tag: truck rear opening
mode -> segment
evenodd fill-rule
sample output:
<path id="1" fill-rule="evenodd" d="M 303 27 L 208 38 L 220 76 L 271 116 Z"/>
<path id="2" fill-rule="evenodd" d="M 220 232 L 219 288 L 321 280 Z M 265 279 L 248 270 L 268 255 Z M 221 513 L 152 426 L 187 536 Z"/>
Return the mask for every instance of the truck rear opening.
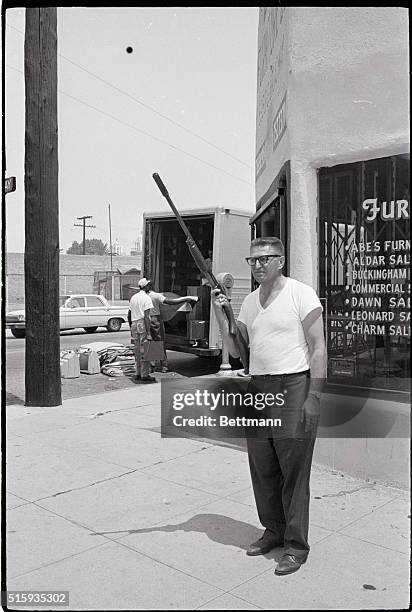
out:
<path id="1" fill-rule="evenodd" d="M 199 300 L 190 312 L 163 305 L 161 312 L 165 326 L 165 345 L 167 349 L 193 353 L 203 356 L 220 356 L 222 346 L 220 332 L 215 315 L 211 306 L 211 289 L 199 271 L 189 251 L 184 232 L 172 213 L 162 213 L 144 213 L 143 260 L 143 275 L 152 280 L 154 289 L 170 297 L 189 295 L 198 296 Z M 236 317 L 245 295 L 250 292 L 250 270 L 245 260 L 249 250 L 250 233 L 248 212 L 217 207 L 179 212 L 215 277 L 224 272 L 228 276 L 232 275 L 234 284 L 231 295 L 231 303 Z"/>
<path id="2" fill-rule="evenodd" d="M 200 298 L 190 313 L 183 311 L 175 313 L 175 308 L 162 307 L 162 314 L 165 326 L 166 340 L 166 348 L 211 355 L 220 353 L 218 347 L 211 351 L 209 347 L 210 307 L 210 288 L 205 282 L 188 250 L 185 236 L 177 221 L 173 218 L 146 219 L 145 262 L 145 270 L 151 271 L 148 277 L 152 280 L 155 288 L 170 297 L 194 295 Z M 214 214 L 191 217 L 184 216 L 185 222 L 200 250 L 212 267 L 214 227 Z"/>

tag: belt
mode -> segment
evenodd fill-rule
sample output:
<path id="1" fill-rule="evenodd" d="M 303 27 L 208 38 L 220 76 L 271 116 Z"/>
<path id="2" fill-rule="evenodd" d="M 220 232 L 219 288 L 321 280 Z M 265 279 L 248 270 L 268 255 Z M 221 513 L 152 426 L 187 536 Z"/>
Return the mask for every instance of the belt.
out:
<path id="1" fill-rule="evenodd" d="M 265 375 L 251 375 L 251 379 L 254 380 L 276 380 L 285 378 L 289 378 L 303 376 L 303 375 L 308 376 L 310 371 L 311 370 L 307 370 L 300 372 L 296 373 L 282 374 L 273 375 L 269 374 Z"/>

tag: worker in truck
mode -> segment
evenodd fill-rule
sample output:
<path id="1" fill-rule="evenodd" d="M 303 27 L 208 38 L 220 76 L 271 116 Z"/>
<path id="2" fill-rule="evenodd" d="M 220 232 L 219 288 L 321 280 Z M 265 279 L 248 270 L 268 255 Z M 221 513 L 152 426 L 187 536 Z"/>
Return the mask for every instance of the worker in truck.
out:
<path id="1" fill-rule="evenodd" d="M 326 372 L 326 356 L 321 303 L 315 292 L 310 286 L 282 274 L 285 258 L 284 246 L 279 238 L 263 237 L 252 240 L 248 262 L 251 267 L 253 276 L 260 286 L 244 299 L 237 321 L 238 329 L 250 349 L 250 382 L 248 392 L 258 392 L 269 397 L 281 393 L 285 400 L 280 409 L 282 427 L 249 428 L 246 432 L 250 470 L 258 515 L 265 530 L 261 538 L 248 547 L 248 556 L 263 555 L 276 547 L 285 547 L 274 574 L 283 575 L 297 571 L 306 560 L 309 553 L 308 535 L 309 519 L 309 484 L 312 458 L 320 410 L 320 399 Z M 222 293 L 214 292 L 213 305 L 230 353 L 236 358 L 239 353 L 236 341 L 229 335 L 227 322 L 222 307 L 228 300 Z"/>
<path id="2" fill-rule="evenodd" d="M 153 305 L 150 311 L 150 326 L 151 336 L 153 340 L 160 340 L 164 342 L 165 338 L 165 334 L 164 323 L 161 315 L 160 308 L 160 304 L 177 305 L 185 303 L 194 304 L 198 301 L 198 296 L 186 296 L 173 298 L 167 297 L 162 293 L 153 291 L 153 284 L 151 280 L 142 277 L 138 283 L 138 287 L 145 292 L 150 298 Z M 160 363 L 160 371 L 164 373 L 168 372 L 168 366 L 167 357 L 165 351 L 165 358 Z"/>

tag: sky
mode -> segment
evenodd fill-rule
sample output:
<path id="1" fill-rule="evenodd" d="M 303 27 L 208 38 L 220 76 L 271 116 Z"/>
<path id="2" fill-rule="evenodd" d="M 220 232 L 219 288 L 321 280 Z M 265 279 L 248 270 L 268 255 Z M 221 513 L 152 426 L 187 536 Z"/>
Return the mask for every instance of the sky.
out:
<path id="1" fill-rule="evenodd" d="M 109 241 L 108 204 L 111 208 L 113 242 L 117 239 L 127 255 L 141 232 L 144 212 L 158 212 L 169 209 L 150 175 L 156 171 L 162 177 L 177 207 L 181 210 L 220 206 L 255 211 L 254 171 L 258 8 L 150 8 L 59 8 L 57 12 L 58 28 L 58 104 L 60 248 L 65 252 L 74 240 L 82 241 L 82 228 L 73 226 L 79 216 L 93 215 L 88 222 L 97 228 L 87 230 L 86 237 Z M 24 45 L 25 9 L 8 9 L 6 13 L 5 76 L 5 130 L 7 163 L 6 176 L 16 176 L 17 190 L 6 197 L 6 239 L 8 252 L 24 252 Z"/>

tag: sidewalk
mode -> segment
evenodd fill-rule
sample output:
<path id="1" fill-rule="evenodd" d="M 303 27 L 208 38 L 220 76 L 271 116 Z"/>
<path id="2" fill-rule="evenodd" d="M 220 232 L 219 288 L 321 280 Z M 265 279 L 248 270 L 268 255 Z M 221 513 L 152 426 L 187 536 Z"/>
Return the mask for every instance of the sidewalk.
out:
<path id="1" fill-rule="evenodd" d="M 7 550 L 8 590 L 69 590 L 70 606 L 62 610 L 231 609 L 397 609 L 409 607 L 409 497 L 405 491 L 366 482 L 314 465 L 311 484 L 312 490 L 310 540 L 312 548 L 309 560 L 297 573 L 284 577 L 274 576 L 274 561 L 280 557 L 281 548 L 263 557 L 246 557 L 244 548 L 261 534 L 252 493 L 246 453 L 239 449 L 191 439 L 162 439 L 158 431 L 160 424 L 160 385 L 142 386 L 64 401 L 60 408 L 31 408 L 7 405 Z"/>

